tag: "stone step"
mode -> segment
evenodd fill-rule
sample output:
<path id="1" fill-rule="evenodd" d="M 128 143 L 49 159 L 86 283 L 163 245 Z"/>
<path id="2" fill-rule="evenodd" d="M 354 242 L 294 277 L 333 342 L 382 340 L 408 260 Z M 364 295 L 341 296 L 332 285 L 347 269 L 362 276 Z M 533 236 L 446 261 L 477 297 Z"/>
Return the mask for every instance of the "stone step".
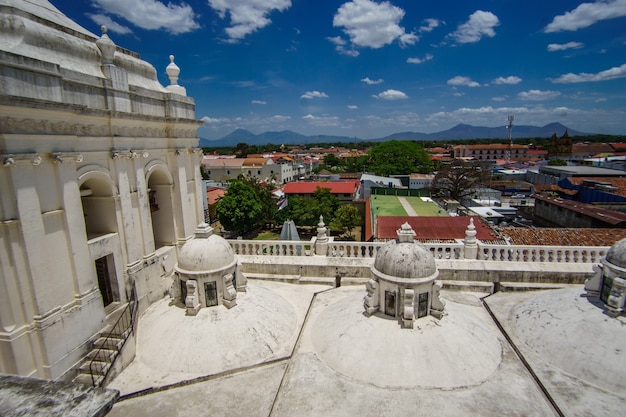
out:
<path id="1" fill-rule="evenodd" d="M 87 356 L 88 360 L 93 360 L 94 358 L 99 361 L 111 363 L 113 362 L 119 351 L 103 348 L 101 349 L 93 349 Z"/>
<path id="2" fill-rule="evenodd" d="M 116 337 L 112 337 L 108 338 L 100 336 L 95 342 L 94 345 L 94 349 L 102 347 L 111 350 L 119 351 L 124 343 L 123 339 Z"/>
<path id="3" fill-rule="evenodd" d="M 90 386 L 101 386 L 100 385 L 103 379 L 103 375 L 95 375 L 93 379 L 90 374 L 86 373 L 79 373 L 73 380 L 73 382 L 79 383 Z M 95 381 L 95 385 L 94 384 Z"/>
<path id="4" fill-rule="evenodd" d="M 243 274 L 248 278 L 246 279 L 253 279 L 273 281 L 294 283 L 298 283 L 300 279 L 300 275 L 284 275 L 278 274 L 256 273 L 251 273 L 247 272 Z"/>
<path id="5" fill-rule="evenodd" d="M 492 282 L 476 281 L 462 281 L 442 280 L 441 283 L 443 289 L 449 290 L 462 291 L 481 292 L 491 294 L 494 292 L 494 285 Z"/>
<path id="6" fill-rule="evenodd" d="M 568 287 L 573 285 L 568 284 L 546 283 L 520 282 L 499 282 L 499 290 L 504 292 L 527 291 L 558 289 Z"/>
<path id="7" fill-rule="evenodd" d="M 125 330 L 119 329 L 114 329 L 113 330 L 111 326 L 106 326 L 104 330 L 101 333 L 101 337 L 111 336 L 111 337 L 119 339 L 125 339 L 129 336 L 132 331 L 131 327 Z"/>
<path id="8" fill-rule="evenodd" d="M 104 376 L 107 372 L 111 365 L 110 363 L 96 360 L 97 361 L 85 361 L 79 369 L 80 372 L 86 374 L 90 374 L 92 373 L 96 375 L 100 375 Z"/>
<path id="9" fill-rule="evenodd" d="M 320 277 L 302 276 L 299 280 L 299 284 L 309 284 L 330 285 L 334 287 L 336 282 L 335 277 Z M 367 282 L 368 278 L 352 277 L 341 277 L 341 286 L 354 285 L 363 285 Z"/>

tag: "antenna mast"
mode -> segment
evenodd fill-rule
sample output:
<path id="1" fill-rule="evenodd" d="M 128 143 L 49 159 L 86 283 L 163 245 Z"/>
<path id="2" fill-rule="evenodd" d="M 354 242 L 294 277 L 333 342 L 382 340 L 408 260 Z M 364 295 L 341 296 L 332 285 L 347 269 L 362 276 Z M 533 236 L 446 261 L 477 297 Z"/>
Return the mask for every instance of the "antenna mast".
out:
<path id="1" fill-rule="evenodd" d="M 508 122 L 509 122 L 507 126 L 508 132 L 508 138 L 509 140 L 508 149 L 506 153 L 506 161 L 509 162 L 511 161 L 512 144 L 512 132 L 514 116 L 509 114 L 508 118 Z"/>

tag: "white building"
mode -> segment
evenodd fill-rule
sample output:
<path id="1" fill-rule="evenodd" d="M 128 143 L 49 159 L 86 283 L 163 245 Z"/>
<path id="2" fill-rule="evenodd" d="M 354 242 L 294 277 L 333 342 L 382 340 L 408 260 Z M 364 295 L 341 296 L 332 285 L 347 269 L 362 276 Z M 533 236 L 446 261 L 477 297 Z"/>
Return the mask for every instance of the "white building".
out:
<path id="1" fill-rule="evenodd" d="M 299 174 L 299 168 L 292 163 L 276 163 L 270 158 L 210 158 L 205 157 L 202 162 L 202 168 L 212 181 L 226 181 L 237 178 L 239 175 L 243 175 L 256 178 L 260 181 L 273 181 L 278 184 L 284 184 L 298 178 Z"/>
<path id="2" fill-rule="evenodd" d="M 409 175 L 409 189 L 418 189 L 431 188 L 434 177 L 434 174 L 424 174 L 414 173 Z"/>
<path id="3" fill-rule="evenodd" d="M 2 22 L 12 23 L 0 25 L 0 161 L 0 188 L 3 192 L 0 207 L 0 372 L 53 379 L 69 377 L 72 369 L 80 362 L 105 326 L 107 314 L 137 293 L 141 310 L 168 291 L 179 247 L 190 238 L 203 217 L 198 141 L 194 102 L 177 83 L 178 70 L 172 59 L 167 69 L 172 86 L 164 87 L 158 82 L 155 68 L 134 53 L 116 46 L 104 30 L 100 37 L 73 23 L 46 0 L 0 0 Z"/>

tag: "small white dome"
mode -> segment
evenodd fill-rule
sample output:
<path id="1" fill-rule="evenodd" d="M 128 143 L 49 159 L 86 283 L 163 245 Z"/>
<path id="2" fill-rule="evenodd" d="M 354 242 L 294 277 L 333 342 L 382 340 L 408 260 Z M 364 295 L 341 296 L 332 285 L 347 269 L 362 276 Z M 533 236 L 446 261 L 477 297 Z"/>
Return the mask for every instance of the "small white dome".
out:
<path id="1" fill-rule="evenodd" d="M 434 275 L 437 271 L 436 265 L 433 256 L 424 246 L 417 242 L 397 242 L 394 240 L 381 247 L 377 254 L 374 264 L 374 268 L 380 272 L 393 277 L 404 278 L 425 278 Z"/>
<path id="2" fill-rule="evenodd" d="M 379 272 L 392 277 L 409 279 L 434 278 L 437 274 L 437 270 L 434 258 L 430 252 L 420 243 L 413 240 L 414 233 L 409 224 L 405 223 L 398 232 L 399 238 L 393 241 L 388 242 L 380 248 L 376 256 L 373 268 Z"/>
<path id="3" fill-rule="evenodd" d="M 178 259 L 177 269 L 192 272 L 207 272 L 225 269 L 235 263 L 235 256 L 230 245 L 226 240 L 219 236 L 212 234 L 212 228 L 204 222 L 197 228 L 193 239 L 185 243 L 181 249 Z"/>
<path id="4" fill-rule="evenodd" d="M 626 239 L 622 239 L 614 244 L 608 251 L 605 257 L 605 262 L 609 263 L 613 266 L 620 267 L 618 268 L 626 269 Z"/>

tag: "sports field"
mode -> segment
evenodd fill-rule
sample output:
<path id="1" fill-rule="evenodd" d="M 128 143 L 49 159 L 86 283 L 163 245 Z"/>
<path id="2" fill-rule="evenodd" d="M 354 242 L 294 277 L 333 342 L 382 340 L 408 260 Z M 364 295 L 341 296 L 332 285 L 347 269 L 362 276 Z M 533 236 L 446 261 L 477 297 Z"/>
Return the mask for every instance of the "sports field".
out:
<path id="1" fill-rule="evenodd" d="M 405 200 L 415 212 L 419 216 L 447 216 L 447 213 L 434 202 L 423 201 L 421 197 L 401 197 L 385 195 L 376 195 L 371 197 L 371 203 L 374 214 L 378 216 L 404 216 L 413 215 L 413 213 L 409 214 L 407 212 L 403 207 L 403 205 L 399 199 L 400 198 Z"/>

